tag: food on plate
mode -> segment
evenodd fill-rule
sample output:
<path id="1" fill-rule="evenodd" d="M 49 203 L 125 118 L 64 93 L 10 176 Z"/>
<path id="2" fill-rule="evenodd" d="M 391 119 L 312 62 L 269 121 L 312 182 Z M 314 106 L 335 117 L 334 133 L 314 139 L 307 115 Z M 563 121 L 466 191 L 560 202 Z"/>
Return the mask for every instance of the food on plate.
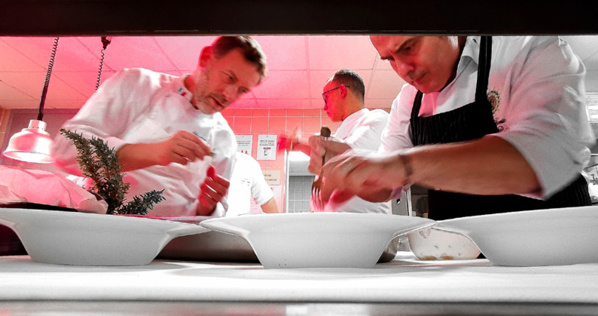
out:
<path id="1" fill-rule="evenodd" d="M 419 231 L 408 234 L 409 243 L 412 251 L 420 260 L 461 260 L 474 259 L 479 256 L 480 251 L 476 245 L 467 237 L 457 233 L 444 231 L 433 228 L 426 228 Z"/>

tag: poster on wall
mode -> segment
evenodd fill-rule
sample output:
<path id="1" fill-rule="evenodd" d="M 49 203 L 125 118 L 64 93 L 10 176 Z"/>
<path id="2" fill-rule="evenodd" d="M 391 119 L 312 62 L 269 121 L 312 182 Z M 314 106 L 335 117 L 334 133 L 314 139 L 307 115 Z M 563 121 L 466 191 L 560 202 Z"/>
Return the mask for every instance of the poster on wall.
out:
<path id="1" fill-rule="evenodd" d="M 264 170 L 262 171 L 265 180 L 268 185 L 272 186 L 281 184 L 281 171 L 279 170 Z"/>
<path id="2" fill-rule="evenodd" d="M 258 135 L 257 160 L 276 160 L 276 143 L 277 135 Z"/>
<path id="3" fill-rule="evenodd" d="M 244 153 L 250 155 L 252 154 L 252 135 L 236 135 L 237 145 L 238 145 L 237 149 L 237 153 L 238 152 Z"/>

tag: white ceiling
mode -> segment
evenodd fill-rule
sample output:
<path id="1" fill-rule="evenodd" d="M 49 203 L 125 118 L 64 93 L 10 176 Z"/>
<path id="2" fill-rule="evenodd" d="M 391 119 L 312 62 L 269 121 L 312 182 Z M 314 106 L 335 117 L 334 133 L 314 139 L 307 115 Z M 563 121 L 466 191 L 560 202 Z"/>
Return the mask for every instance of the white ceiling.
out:
<path id="1" fill-rule="evenodd" d="M 328 78 L 337 70 L 343 68 L 353 69 L 361 75 L 366 85 L 366 105 L 371 108 L 388 108 L 404 82 L 395 74 L 387 63 L 380 61 L 367 36 L 255 36 L 268 56 L 269 75 L 265 81 L 233 106 L 237 108 L 321 108 L 323 104 L 321 97 L 322 88 Z M 216 38 L 211 36 L 200 36 L 126 37 L 113 37 L 105 53 L 105 61 L 102 81 L 121 69 L 127 67 L 142 67 L 158 71 L 179 75 L 191 72 L 195 69 L 201 48 L 211 43 Z M 0 107 L 7 109 L 37 109 L 42 90 L 54 37 L 0 37 Z M 45 105 L 45 109 L 78 109 L 95 90 L 102 45 L 100 37 L 61 37 L 59 43 Z M 565 36 L 566 41 L 570 43 L 574 50 L 585 62 L 589 72 L 588 91 L 598 91 L 598 36 Z"/>

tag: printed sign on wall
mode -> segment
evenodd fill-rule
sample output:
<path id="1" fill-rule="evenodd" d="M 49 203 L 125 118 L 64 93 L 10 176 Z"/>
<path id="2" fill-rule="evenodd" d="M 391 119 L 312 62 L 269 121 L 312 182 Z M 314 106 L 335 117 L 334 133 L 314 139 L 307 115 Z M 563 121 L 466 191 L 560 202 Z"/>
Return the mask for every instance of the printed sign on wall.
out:
<path id="1" fill-rule="evenodd" d="M 258 145 L 257 160 L 276 160 L 276 145 L 277 135 L 258 135 Z"/>
<path id="2" fill-rule="evenodd" d="M 251 156 L 252 154 L 252 143 L 253 135 L 236 135 L 237 144 L 238 146 L 237 151 L 243 153 L 247 154 Z"/>
<path id="3" fill-rule="evenodd" d="M 278 185 L 282 184 L 281 183 L 281 179 L 280 181 L 281 175 L 281 171 L 279 170 L 263 170 L 262 172 L 266 181 L 267 184 L 271 186 Z"/>

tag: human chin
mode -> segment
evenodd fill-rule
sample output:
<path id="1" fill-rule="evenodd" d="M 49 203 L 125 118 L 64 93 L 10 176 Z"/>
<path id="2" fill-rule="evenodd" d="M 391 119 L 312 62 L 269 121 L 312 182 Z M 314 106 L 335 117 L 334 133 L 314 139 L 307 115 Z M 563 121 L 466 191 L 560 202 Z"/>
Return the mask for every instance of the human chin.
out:
<path id="1" fill-rule="evenodd" d="M 413 82 L 413 84 L 417 89 L 423 93 L 425 93 L 438 92 L 442 90 L 443 86 L 436 83 L 437 82 L 422 80 L 417 81 Z"/>
<path id="2" fill-rule="evenodd" d="M 200 98 L 202 99 L 197 99 L 194 105 L 194 107 L 202 112 L 202 113 L 207 114 L 213 114 L 217 112 L 219 112 L 218 111 L 215 106 L 211 104 L 209 100 L 205 98 Z"/>

